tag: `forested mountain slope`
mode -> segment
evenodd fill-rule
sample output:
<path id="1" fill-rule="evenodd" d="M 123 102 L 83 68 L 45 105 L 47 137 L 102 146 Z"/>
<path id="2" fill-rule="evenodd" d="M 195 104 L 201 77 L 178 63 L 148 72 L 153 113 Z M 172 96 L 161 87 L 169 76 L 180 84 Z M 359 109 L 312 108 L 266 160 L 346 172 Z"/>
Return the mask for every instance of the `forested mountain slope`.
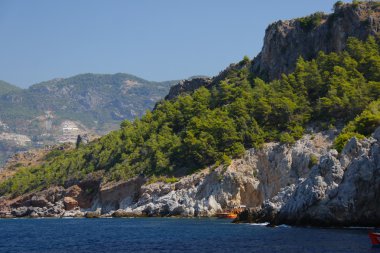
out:
<path id="1" fill-rule="evenodd" d="M 22 90 L 19 87 L 15 86 L 4 81 L 0 80 L 0 96 L 11 92 L 16 92 Z"/>
<path id="2" fill-rule="evenodd" d="M 253 148 L 260 150 L 266 142 L 279 142 L 288 146 L 293 144 L 311 129 L 344 129 L 335 141 L 335 146 L 339 151 L 351 136 L 362 138 L 371 134 L 380 123 L 380 46 L 378 37 L 370 36 L 362 40 L 352 37 L 342 39 L 346 45 L 344 51 L 325 53 L 320 51 L 315 58 L 307 60 L 299 57 L 295 65 L 294 71 L 288 74 L 282 74 L 280 78 L 267 82 L 258 77 L 252 70 L 255 63 L 246 58 L 238 64 L 224 71 L 222 75 L 212 80 L 212 85 L 198 87 L 194 92 L 188 91 L 158 103 L 152 112 L 148 112 L 141 118 L 133 121 L 125 120 L 120 129 L 86 145 L 78 145 L 77 149 L 69 151 L 53 150 L 41 165 L 30 167 L 22 167 L 11 177 L 0 183 L 0 195 L 14 197 L 27 192 L 42 190 L 54 186 L 64 186 L 81 185 L 90 192 L 96 192 L 100 185 L 112 184 L 117 181 L 124 182 L 132 178 L 149 178 L 154 181 L 160 176 L 174 182 L 177 177 L 190 174 L 208 166 L 211 171 L 217 168 L 221 171 L 235 158 L 241 158 L 246 150 Z M 379 9 L 378 3 L 370 2 L 358 6 L 365 6 L 377 13 Z M 88 186 L 89 180 L 98 187 Z M 343 8 L 358 8 L 353 4 Z"/>
<path id="3" fill-rule="evenodd" d="M 161 101 L 154 110 L 131 122 L 127 120 L 121 124 L 121 129 L 113 132 L 92 143 L 69 152 L 55 152 L 42 166 L 22 169 L 12 178 L 2 183 L 0 187 L 2 194 L 10 193 L 19 194 L 34 189 L 45 188 L 51 185 L 62 184 L 69 180 L 80 180 L 90 173 L 97 171 L 102 173 L 105 181 L 127 179 L 142 173 L 146 175 L 178 175 L 185 174 L 212 164 L 229 163 L 230 159 L 241 156 L 245 150 L 269 141 L 279 141 L 283 143 L 292 143 L 303 136 L 306 125 L 312 124 L 321 128 L 347 124 L 352 121 L 346 128 L 343 138 L 357 134 L 370 134 L 379 123 L 379 108 L 380 82 L 379 70 L 380 54 L 379 46 L 374 37 L 370 37 L 364 42 L 352 38 L 348 40 L 347 50 L 340 53 L 325 54 L 321 52 L 316 59 L 309 61 L 299 58 L 294 74 L 283 75 L 281 79 L 267 83 L 258 78 L 253 78 L 249 71 L 250 64 L 237 71 L 231 71 L 226 78 L 210 90 L 201 87 L 192 94 L 184 95 L 172 100 Z M 367 113 L 355 118 L 366 109 Z"/>

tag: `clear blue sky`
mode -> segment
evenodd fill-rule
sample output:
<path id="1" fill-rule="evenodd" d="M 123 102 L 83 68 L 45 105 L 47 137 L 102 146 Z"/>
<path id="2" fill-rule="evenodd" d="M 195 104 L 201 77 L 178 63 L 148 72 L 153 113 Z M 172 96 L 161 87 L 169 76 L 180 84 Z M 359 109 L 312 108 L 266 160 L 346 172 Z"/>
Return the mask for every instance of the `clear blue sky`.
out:
<path id="1" fill-rule="evenodd" d="M 0 0 L 0 79 L 24 87 L 42 81 L 58 77 L 67 77 L 82 73 L 112 73 L 123 72 L 133 74 L 149 80 L 161 81 L 186 78 L 193 75 L 215 75 L 231 63 L 239 61 L 244 55 L 255 56 L 261 49 L 265 29 L 269 23 L 282 19 L 288 19 L 307 15 L 317 11 L 331 12 L 332 5 L 336 0 L 313 1 L 307 0 L 267 0 L 261 1 L 249 0 L 98 0 Z"/>

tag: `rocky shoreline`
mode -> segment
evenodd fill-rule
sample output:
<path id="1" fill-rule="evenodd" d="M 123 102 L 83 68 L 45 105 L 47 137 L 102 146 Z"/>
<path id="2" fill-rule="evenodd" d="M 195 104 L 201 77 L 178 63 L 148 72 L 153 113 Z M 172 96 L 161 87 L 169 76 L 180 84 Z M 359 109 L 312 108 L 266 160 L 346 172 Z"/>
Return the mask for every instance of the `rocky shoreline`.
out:
<path id="1" fill-rule="evenodd" d="M 332 141 L 337 132 L 323 132 L 306 135 L 292 146 L 275 143 L 269 143 L 259 150 L 249 149 L 243 158 L 234 160 L 229 166 L 221 166 L 214 169 L 208 168 L 188 176 L 183 177 L 172 183 L 157 182 L 149 183 L 147 178 L 140 176 L 127 181 L 110 184 L 103 184 L 101 178 L 94 175 L 69 187 L 56 186 L 43 191 L 27 194 L 13 199 L 2 197 L 0 201 L 0 218 L 81 217 L 92 218 L 113 217 L 213 217 L 218 213 L 242 205 L 247 206 L 246 210 L 239 214 L 235 222 L 252 222 L 259 223 L 268 222 L 272 225 L 286 224 L 302 226 L 306 225 L 319 226 L 369 226 L 380 225 L 380 200 L 377 196 L 380 192 L 380 127 L 372 136 L 363 140 L 351 139 L 340 154 L 332 148 Z M 318 162 L 313 164 L 316 157 Z"/>
<path id="2" fill-rule="evenodd" d="M 263 148 L 248 150 L 243 158 L 234 160 L 229 166 L 221 166 L 217 168 L 208 168 L 193 174 L 180 178 L 175 183 L 167 183 L 161 182 L 151 183 L 143 176 L 137 177 L 130 180 L 109 184 L 103 184 L 101 176 L 92 175 L 84 181 L 73 183 L 68 187 L 57 186 L 38 192 L 28 194 L 14 198 L 0 198 L 0 217 L 4 218 L 25 217 L 150 217 L 166 217 L 170 216 L 191 217 L 212 217 L 220 212 L 243 205 L 250 207 L 258 207 L 264 201 L 276 195 L 282 188 L 295 183 L 310 173 L 310 167 L 313 160 L 328 152 L 336 132 L 320 132 L 306 135 L 292 146 L 275 143 L 266 143 Z"/>

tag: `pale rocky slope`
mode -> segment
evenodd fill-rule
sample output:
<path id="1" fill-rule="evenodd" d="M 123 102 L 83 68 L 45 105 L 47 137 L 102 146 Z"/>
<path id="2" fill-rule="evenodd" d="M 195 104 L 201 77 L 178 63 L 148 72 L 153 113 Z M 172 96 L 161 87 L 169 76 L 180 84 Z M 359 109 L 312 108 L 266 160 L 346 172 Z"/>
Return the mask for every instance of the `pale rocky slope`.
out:
<path id="1" fill-rule="evenodd" d="M 240 221 L 257 222 L 270 222 L 274 224 L 310 225 L 325 226 L 369 226 L 380 225 L 380 129 L 379 127 L 371 137 L 360 141 L 353 137 L 347 144 L 340 155 L 335 150 L 331 150 L 320 158 L 319 164 L 313 167 L 311 173 L 297 184 L 293 184 L 284 188 L 273 198 L 265 201 L 260 208 L 251 209 L 241 214 Z"/>

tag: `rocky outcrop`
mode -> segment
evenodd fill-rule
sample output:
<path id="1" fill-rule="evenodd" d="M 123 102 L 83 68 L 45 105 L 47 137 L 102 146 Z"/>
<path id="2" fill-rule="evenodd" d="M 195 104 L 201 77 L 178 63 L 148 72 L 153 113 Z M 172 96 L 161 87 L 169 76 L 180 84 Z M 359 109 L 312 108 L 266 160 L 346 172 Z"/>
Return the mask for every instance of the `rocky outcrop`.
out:
<path id="1" fill-rule="evenodd" d="M 272 80 L 280 77 L 282 73 L 289 73 L 294 70 L 296 61 L 301 56 L 305 59 L 309 60 L 315 57 L 319 51 L 328 52 L 338 52 L 344 50 L 348 37 L 356 37 L 360 39 L 366 39 L 368 35 L 377 35 L 380 31 L 380 8 L 377 2 L 364 2 L 357 5 L 345 4 L 336 7 L 334 13 L 330 15 L 320 14 L 315 14 L 314 19 L 310 18 L 309 24 L 302 24 L 300 19 L 276 22 L 270 25 L 266 30 L 262 51 L 259 54 L 253 61 L 252 71 L 255 75 L 267 80 Z"/>
<path id="2" fill-rule="evenodd" d="M 7 217 L 13 216 L 18 217 L 29 216 L 33 217 L 54 216 L 58 217 L 79 216 L 93 217 L 106 216 L 120 217 L 141 216 L 212 216 L 221 211 L 244 205 L 251 207 L 259 206 L 263 200 L 273 197 L 283 188 L 298 181 L 300 177 L 306 177 L 310 172 L 310 161 L 313 156 L 317 157 L 327 153 L 334 135 L 333 131 L 306 135 L 292 146 L 284 145 L 277 143 L 269 143 L 259 150 L 252 149 L 247 151 L 243 158 L 232 161 L 231 165 L 205 169 L 196 173 L 180 178 L 178 182 L 172 183 L 157 182 L 149 184 L 143 175 L 124 182 L 101 184 L 100 175 L 91 177 L 81 182 L 70 182 L 66 189 L 62 187 L 53 187 L 42 192 L 25 195 L 16 199 L 0 201 L 0 217 Z"/>
<path id="3" fill-rule="evenodd" d="M 15 217 L 74 217 L 83 216 L 84 214 L 80 209 L 84 210 L 85 205 L 81 201 L 80 194 L 73 194 L 76 188 L 80 189 L 79 192 L 84 191 L 77 185 L 66 189 L 63 187 L 52 187 L 43 191 L 28 194 L 12 199 L 0 198 L 0 218 Z"/>
<path id="4" fill-rule="evenodd" d="M 375 2 L 363 2 L 356 5 L 350 4 L 344 4 L 335 7 L 334 13 L 331 14 L 317 13 L 305 18 L 282 21 L 278 21 L 268 26 L 266 30 L 262 50 L 250 63 L 250 70 L 253 75 L 268 81 L 280 78 L 283 73 L 287 74 L 293 72 L 297 61 L 299 57 L 309 60 L 314 59 L 321 50 L 326 53 L 335 52 L 339 52 L 345 49 L 347 41 L 349 37 L 355 37 L 364 40 L 370 35 L 378 35 L 380 32 L 380 5 Z M 236 64 L 232 64 L 213 78 L 196 78 L 189 80 L 180 81 L 177 85 L 172 86 L 168 94 L 165 99 L 170 100 L 183 93 L 190 93 L 203 86 L 207 88 L 211 88 L 222 80 L 226 78 L 231 71 L 240 69 L 249 66 L 249 63 L 243 61 Z"/>
<path id="5" fill-rule="evenodd" d="M 380 226 L 380 128 L 378 128 L 372 137 L 360 141 L 354 138 L 348 142 L 340 155 L 333 151 L 321 157 L 318 165 L 314 167 L 308 177 L 300 182 L 284 189 L 272 199 L 265 201 L 260 209 L 247 211 L 239 218 L 242 220 L 248 220 L 256 222 L 261 222 L 265 221 L 280 224 L 331 226 Z"/>
<path id="6" fill-rule="evenodd" d="M 206 87 L 206 88 L 211 85 L 213 79 L 204 77 L 199 77 L 201 78 L 195 78 L 188 80 L 182 80 L 177 84 L 171 87 L 168 94 L 165 98 L 166 100 L 170 100 L 178 96 L 179 94 L 191 92 L 201 87 Z"/>
<path id="7" fill-rule="evenodd" d="M 78 203 L 79 202 L 74 199 L 75 198 L 69 197 L 64 197 L 63 202 L 65 209 L 65 210 L 69 211 L 74 209 L 79 206 Z"/>

